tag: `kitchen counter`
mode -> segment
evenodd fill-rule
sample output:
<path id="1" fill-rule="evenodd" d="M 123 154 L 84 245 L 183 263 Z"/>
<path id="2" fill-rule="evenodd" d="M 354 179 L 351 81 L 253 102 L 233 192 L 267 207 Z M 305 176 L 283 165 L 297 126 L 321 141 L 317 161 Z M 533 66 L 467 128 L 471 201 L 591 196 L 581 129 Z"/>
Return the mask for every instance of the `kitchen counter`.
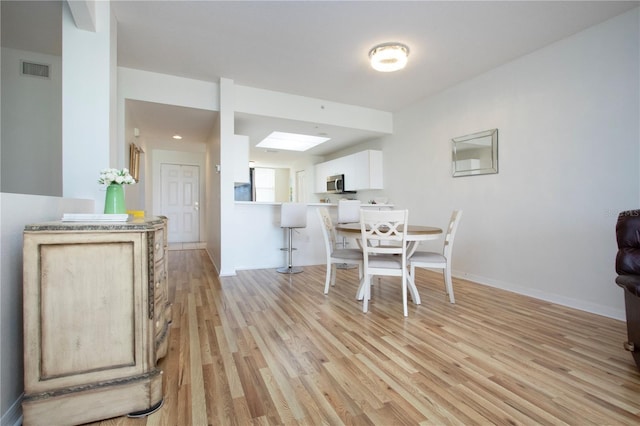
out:
<path id="1" fill-rule="evenodd" d="M 235 270 L 273 268 L 283 267 L 287 264 L 286 252 L 279 249 L 287 246 L 286 233 L 284 229 L 280 227 L 280 210 L 281 202 L 258 202 L 236 201 L 234 210 L 232 227 L 235 231 L 235 248 L 233 253 Z M 296 229 L 293 238 L 293 244 L 297 249 L 293 257 L 294 264 L 300 266 L 326 264 L 326 255 L 320 220 L 317 210 L 322 207 L 328 208 L 333 220 L 337 220 L 337 203 L 316 203 L 307 203 L 307 227 Z M 361 204 L 365 208 L 394 208 L 393 204 L 367 204 Z"/>
<path id="2" fill-rule="evenodd" d="M 283 202 L 264 202 L 242 201 L 235 201 L 235 205 L 263 205 L 280 206 Z M 364 207 L 383 207 L 392 208 L 395 206 L 392 204 L 382 204 L 366 203 L 362 203 L 361 206 Z M 322 206 L 333 207 L 337 207 L 337 203 L 321 203 L 307 203 L 308 206 L 315 207 Z"/>

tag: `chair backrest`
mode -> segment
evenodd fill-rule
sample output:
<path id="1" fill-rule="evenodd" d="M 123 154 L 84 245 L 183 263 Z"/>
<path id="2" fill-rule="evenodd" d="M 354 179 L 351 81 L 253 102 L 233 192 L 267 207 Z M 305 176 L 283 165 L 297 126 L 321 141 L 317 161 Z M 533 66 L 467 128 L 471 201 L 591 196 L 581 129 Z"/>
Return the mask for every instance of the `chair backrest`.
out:
<path id="1" fill-rule="evenodd" d="M 321 222 L 321 227 L 324 239 L 325 244 L 325 248 L 326 254 L 328 258 L 331 256 L 333 249 L 336 245 L 336 241 L 337 239 L 335 229 L 328 210 L 327 208 L 322 207 L 317 209 L 317 212 Z"/>
<path id="2" fill-rule="evenodd" d="M 401 254 L 406 257 L 406 234 L 403 228 L 408 225 L 408 210 L 374 210 L 362 209 L 360 221 L 363 251 L 366 263 L 370 254 Z M 387 245 L 386 242 L 391 242 L 400 243 L 397 245 Z"/>
<path id="3" fill-rule="evenodd" d="M 443 251 L 444 258 L 450 259 L 452 251 L 454 239 L 457 230 L 462 214 L 462 210 L 453 210 L 448 227 L 445 236 Z"/>
<path id="4" fill-rule="evenodd" d="M 281 206 L 280 226 L 284 228 L 305 228 L 307 225 L 307 205 L 303 203 L 284 202 Z"/>
<path id="5" fill-rule="evenodd" d="M 343 199 L 338 201 L 338 218 L 337 222 L 341 224 L 346 223 L 356 223 L 360 221 L 360 216 L 361 200 L 345 200 Z"/>

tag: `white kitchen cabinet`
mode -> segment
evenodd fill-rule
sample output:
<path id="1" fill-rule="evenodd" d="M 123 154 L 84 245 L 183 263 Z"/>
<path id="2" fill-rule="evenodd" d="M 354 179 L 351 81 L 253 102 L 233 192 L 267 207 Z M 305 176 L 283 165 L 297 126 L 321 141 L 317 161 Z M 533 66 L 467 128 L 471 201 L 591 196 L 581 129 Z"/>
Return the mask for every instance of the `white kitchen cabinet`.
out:
<path id="1" fill-rule="evenodd" d="M 360 190 L 383 189 L 383 179 L 382 156 L 382 152 L 374 150 L 366 150 L 343 158 L 347 159 L 351 167 L 348 169 L 349 177 L 345 172 L 346 190 Z"/>
<path id="2" fill-rule="evenodd" d="M 163 402 L 162 374 L 156 362 L 167 354 L 171 308 L 168 297 L 167 270 L 167 222 L 165 218 L 155 217 L 118 222 L 52 222 L 25 226 L 24 235 L 24 397 L 22 406 L 25 425 L 47 425 L 80 424 L 136 412 L 150 412 L 159 407 Z"/>
<path id="3" fill-rule="evenodd" d="M 377 189 L 383 189 L 383 162 L 382 151 L 374 150 L 366 150 L 357 153 L 342 157 L 322 163 L 316 164 L 315 168 L 316 184 L 316 192 L 321 193 L 326 192 L 326 177 L 334 175 L 343 174 L 345 177 L 345 191 L 351 191 Z"/>

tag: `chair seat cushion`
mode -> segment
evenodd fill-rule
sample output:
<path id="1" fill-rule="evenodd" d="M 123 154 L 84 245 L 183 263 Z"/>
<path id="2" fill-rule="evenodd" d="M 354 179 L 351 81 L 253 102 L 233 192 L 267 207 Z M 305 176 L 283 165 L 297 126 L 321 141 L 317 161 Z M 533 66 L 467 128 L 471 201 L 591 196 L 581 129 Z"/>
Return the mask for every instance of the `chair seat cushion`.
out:
<path id="1" fill-rule="evenodd" d="M 402 269 L 402 256 L 393 254 L 377 254 L 375 255 L 369 255 L 369 267 L 372 268 Z"/>
<path id="2" fill-rule="evenodd" d="M 620 287 L 624 288 L 629 291 L 632 295 L 640 296 L 640 275 L 619 275 L 615 281 Z"/>
<path id="3" fill-rule="evenodd" d="M 409 263 L 413 262 L 416 263 L 437 263 L 442 264 L 446 263 L 446 258 L 441 254 L 433 252 L 415 252 L 409 259 Z"/>
<path id="4" fill-rule="evenodd" d="M 361 260 L 363 259 L 363 252 L 358 249 L 336 249 L 332 252 L 331 257 L 336 258 L 342 259 Z"/>

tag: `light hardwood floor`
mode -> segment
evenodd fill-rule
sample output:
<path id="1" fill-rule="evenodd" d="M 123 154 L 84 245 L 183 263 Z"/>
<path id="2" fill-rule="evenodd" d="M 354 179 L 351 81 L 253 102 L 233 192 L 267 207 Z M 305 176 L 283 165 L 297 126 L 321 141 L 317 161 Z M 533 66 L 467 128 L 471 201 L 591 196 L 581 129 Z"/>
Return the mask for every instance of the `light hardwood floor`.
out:
<path id="1" fill-rule="evenodd" d="M 630 354 L 621 347 L 626 335 L 625 323 L 461 280 L 453 279 L 457 304 L 449 304 L 440 273 L 418 270 L 416 282 L 423 301 L 419 307 L 410 302 L 408 319 L 403 317 L 399 278 L 387 277 L 374 281 L 369 314 L 362 314 L 361 303 L 355 300 L 357 270 L 339 270 L 336 284 L 327 296 L 323 294 L 325 266 L 306 267 L 303 273 L 287 277 L 272 270 L 240 271 L 237 276 L 218 279 L 204 250 L 171 251 L 169 255 L 170 298 L 174 303 L 169 355 L 162 361 L 166 394 L 163 408 L 144 419 L 114 418 L 94 425 L 373 425 L 486 425 L 490 424 L 551 425 L 640 425 L 640 374 Z M 618 291 L 613 282 L 602 284 Z"/>

